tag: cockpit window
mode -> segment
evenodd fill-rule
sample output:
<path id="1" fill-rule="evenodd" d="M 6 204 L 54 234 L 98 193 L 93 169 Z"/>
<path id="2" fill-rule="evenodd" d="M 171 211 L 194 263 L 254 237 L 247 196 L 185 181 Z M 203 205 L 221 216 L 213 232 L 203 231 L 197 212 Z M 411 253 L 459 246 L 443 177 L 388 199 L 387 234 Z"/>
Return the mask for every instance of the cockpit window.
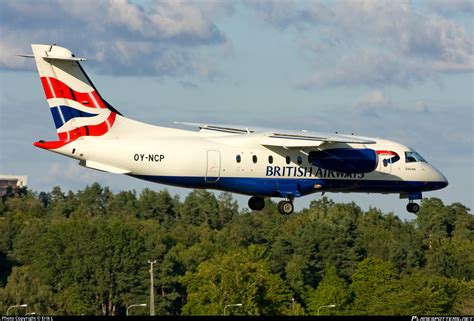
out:
<path id="1" fill-rule="evenodd" d="M 409 151 L 405 152 L 405 157 L 406 163 L 419 162 L 425 162 L 426 164 L 426 161 L 421 155 L 414 151 Z"/>

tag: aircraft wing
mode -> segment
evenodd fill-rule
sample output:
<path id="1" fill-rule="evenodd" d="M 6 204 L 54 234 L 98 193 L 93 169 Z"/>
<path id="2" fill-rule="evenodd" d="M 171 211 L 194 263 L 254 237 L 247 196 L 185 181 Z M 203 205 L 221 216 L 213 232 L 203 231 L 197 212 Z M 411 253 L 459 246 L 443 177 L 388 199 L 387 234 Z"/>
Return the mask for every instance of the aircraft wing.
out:
<path id="1" fill-rule="evenodd" d="M 352 135 L 329 134 L 310 132 L 297 132 L 293 133 L 273 133 L 265 137 L 262 142 L 262 145 L 267 146 L 278 146 L 291 148 L 312 147 L 317 147 L 325 143 L 328 144 L 337 143 L 360 144 L 374 144 L 375 141 L 353 136 Z"/>
<path id="2" fill-rule="evenodd" d="M 236 125 L 228 125 L 206 124 L 196 123 L 180 122 L 173 122 L 176 124 L 194 127 L 198 127 L 201 131 L 214 131 L 227 133 L 244 134 L 253 133 L 257 130 L 248 128 L 248 127 Z"/>
<path id="3" fill-rule="evenodd" d="M 296 131 L 255 127 L 248 127 L 236 125 L 203 124 L 195 123 L 176 123 L 177 124 L 197 127 L 202 131 L 213 131 L 236 134 L 259 134 L 262 138 L 261 144 L 265 146 L 274 146 L 292 148 L 313 147 L 317 147 L 323 144 L 339 143 L 358 144 L 372 144 L 376 143 L 375 141 L 362 137 L 351 135 L 346 135 L 325 133 L 313 132 L 304 130 Z"/>

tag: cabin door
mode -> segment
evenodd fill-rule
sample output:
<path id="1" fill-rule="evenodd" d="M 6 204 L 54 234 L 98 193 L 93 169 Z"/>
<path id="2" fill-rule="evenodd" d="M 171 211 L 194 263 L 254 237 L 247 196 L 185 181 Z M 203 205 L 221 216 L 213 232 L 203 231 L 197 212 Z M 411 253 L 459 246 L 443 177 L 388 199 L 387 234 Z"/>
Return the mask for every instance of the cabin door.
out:
<path id="1" fill-rule="evenodd" d="M 207 153 L 207 169 L 206 174 L 205 181 L 209 183 L 213 183 L 218 181 L 220 177 L 220 152 L 215 150 L 208 150 Z"/>

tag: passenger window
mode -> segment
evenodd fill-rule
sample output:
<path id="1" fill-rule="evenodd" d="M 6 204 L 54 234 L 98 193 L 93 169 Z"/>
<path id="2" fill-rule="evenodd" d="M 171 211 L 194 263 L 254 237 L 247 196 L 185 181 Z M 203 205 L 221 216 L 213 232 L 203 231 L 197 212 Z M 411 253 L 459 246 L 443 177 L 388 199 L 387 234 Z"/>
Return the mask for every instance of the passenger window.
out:
<path id="1" fill-rule="evenodd" d="M 257 156 L 255 155 L 254 154 L 252 158 L 253 162 L 253 163 L 257 163 Z"/>
<path id="2" fill-rule="evenodd" d="M 268 161 L 271 165 L 273 162 L 273 158 L 270 154 L 270 156 L 268 156 Z"/>
<path id="3" fill-rule="evenodd" d="M 302 159 L 300 155 L 299 157 L 298 155 L 297 160 L 298 165 L 301 165 L 302 163 Z"/>
<path id="4" fill-rule="evenodd" d="M 291 163 L 291 159 L 290 156 L 286 156 L 286 164 L 290 164 Z"/>
<path id="5" fill-rule="evenodd" d="M 241 156 L 239 155 L 237 155 L 236 158 L 237 163 L 240 163 L 241 161 Z"/>

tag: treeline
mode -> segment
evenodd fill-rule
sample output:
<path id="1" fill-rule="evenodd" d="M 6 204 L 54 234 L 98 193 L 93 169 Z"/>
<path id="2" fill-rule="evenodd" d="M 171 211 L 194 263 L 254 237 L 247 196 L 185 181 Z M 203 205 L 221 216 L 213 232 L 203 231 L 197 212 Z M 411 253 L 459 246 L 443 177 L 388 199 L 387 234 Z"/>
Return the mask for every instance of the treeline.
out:
<path id="1" fill-rule="evenodd" d="M 65 193 L 57 186 L 50 192 L 37 193 L 27 190 L 5 195 L 0 201 L 0 315 L 5 315 L 9 306 L 28 303 L 28 307 L 10 311 L 19 314 L 30 313 L 60 315 L 123 315 L 131 304 L 149 303 L 150 279 L 148 259 L 157 260 L 154 270 L 155 313 L 159 315 L 218 315 L 224 313 L 238 315 L 358 315 L 417 315 L 474 314 L 474 218 L 467 207 L 457 202 L 447 206 L 438 198 L 424 199 L 417 218 L 408 222 L 374 208 L 364 212 L 354 203 L 347 204 L 335 203 L 325 197 L 313 201 L 308 208 L 288 216 L 279 215 L 275 203 L 268 201 L 263 212 L 241 211 L 230 193 L 214 194 L 204 190 L 194 190 L 182 201 L 165 190 L 124 191 L 114 194 L 107 188 L 95 183 L 82 191 Z M 129 312 L 136 315 L 149 313 L 149 307 L 133 307 Z"/>

